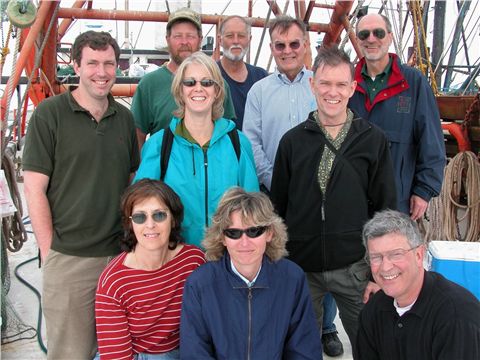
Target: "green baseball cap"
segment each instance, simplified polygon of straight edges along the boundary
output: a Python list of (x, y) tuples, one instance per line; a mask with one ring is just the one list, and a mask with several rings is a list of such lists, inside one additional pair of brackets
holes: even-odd
[(202, 30), (201, 19), (199, 14), (191, 9), (192, 8), (182, 8), (170, 14), (167, 25), (167, 32), (171, 28), (174, 23), (180, 21), (189, 21), (193, 23), (197, 28), (197, 29), (201, 31)]

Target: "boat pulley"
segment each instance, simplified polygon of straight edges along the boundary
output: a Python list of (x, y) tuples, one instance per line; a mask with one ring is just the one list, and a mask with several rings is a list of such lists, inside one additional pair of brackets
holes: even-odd
[(37, 11), (35, 5), (31, 1), (27, 0), (11, 0), (8, 4), (6, 11), (10, 21), (12, 24), (19, 28), (26, 28), (31, 26), (35, 20)]

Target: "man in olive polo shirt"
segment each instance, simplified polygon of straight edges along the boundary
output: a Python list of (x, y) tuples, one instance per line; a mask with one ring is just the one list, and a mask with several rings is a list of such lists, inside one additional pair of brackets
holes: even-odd
[(114, 39), (106, 32), (87, 31), (77, 37), (72, 49), (75, 73), (80, 77), (77, 89), (47, 99), (38, 106), (32, 115), (26, 138), (23, 161), (25, 190), (29, 213), (43, 264), (43, 308), (47, 327), (48, 359), (93, 359), (97, 349), (94, 310), (95, 290), (99, 276), (112, 256), (120, 253), (118, 237), (122, 234), (119, 207), (120, 197), (140, 162), (133, 118), (129, 110), (116, 102), (110, 94), (114, 81), (120, 50)]

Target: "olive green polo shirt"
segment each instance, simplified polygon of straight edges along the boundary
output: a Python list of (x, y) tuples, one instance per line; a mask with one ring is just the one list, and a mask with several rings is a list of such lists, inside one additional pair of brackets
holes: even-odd
[(29, 123), (23, 155), (23, 169), (44, 174), (50, 178), (46, 194), (51, 208), (54, 233), (51, 249), (67, 255), (90, 257), (99, 257), (115, 255), (120, 251), (118, 239), (122, 234), (120, 219), (120, 197), (129, 183), (129, 174), (137, 170), (139, 163), (139, 153), (132, 114), (129, 110), (115, 101), (112, 96), (109, 96), (109, 105), (102, 119), (98, 123), (89, 112), (78, 104), (70, 92), (49, 98), (40, 103), (33, 113)]
[(376, 95), (381, 91), (386, 88), (392, 69), (392, 58), (390, 58), (389, 62), (383, 71), (379, 74), (374, 79), (368, 74), (366, 64), (364, 64), (361, 73), (365, 81), (367, 93), (371, 103), (373, 103)]

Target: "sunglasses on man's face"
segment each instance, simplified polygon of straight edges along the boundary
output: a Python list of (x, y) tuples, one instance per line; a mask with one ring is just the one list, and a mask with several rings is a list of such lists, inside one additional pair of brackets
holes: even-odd
[[(287, 46), (287, 44), (282, 42), (275, 42), (274, 45), (275, 50), (280, 52), (285, 50)], [(297, 50), (300, 48), (301, 44), (301, 42), (297, 40), (294, 41), (289, 43), (288, 46), (293, 50)]]
[(241, 238), (243, 234), (245, 234), (250, 238), (256, 238), (260, 236), (266, 231), (268, 227), (266, 226), (260, 226), (256, 227), (252, 227), (245, 229), (228, 228), (224, 230), (223, 229), (223, 234), (228, 238), (236, 240)]
[(207, 79), (197, 80), (192, 78), (182, 79), (182, 84), (187, 87), (192, 87), (196, 85), (198, 81), (200, 83), (202, 87), (210, 87), (217, 83), (213, 80), (211, 79)]
[[(136, 224), (143, 224), (147, 221), (148, 215), (148, 214), (141, 212), (137, 213), (135, 213), (130, 216), (130, 219)], [(152, 218), (156, 223), (160, 223), (166, 220), (168, 216), (167, 212), (165, 211), (156, 211), (150, 214)]]
[(362, 41), (367, 39), (370, 35), (371, 32), (376, 38), (381, 39), (385, 38), (386, 34), (386, 32), (385, 30), (380, 28), (377, 28), (371, 31), (369, 30), (362, 30), (357, 33), (357, 37)]

